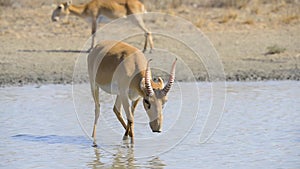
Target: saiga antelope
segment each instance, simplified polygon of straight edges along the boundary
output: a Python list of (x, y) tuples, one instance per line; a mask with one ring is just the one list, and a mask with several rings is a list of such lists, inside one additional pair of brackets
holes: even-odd
[[(60, 17), (69, 16), (67, 15), (72, 14), (92, 21), (92, 32), (91, 30), (92, 37), (91, 50), (94, 46), (97, 27), (97, 19), (101, 14), (111, 19), (117, 19), (115, 18), (125, 17), (128, 15), (134, 14), (145, 13), (146, 11), (143, 4), (138, 0), (92, 0), (85, 4), (79, 5), (75, 5), (71, 4), (71, 1), (66, 2), (59, 5), (57, 7), (53, 12), (51, 17), (52, 21), (58, 21)], [(151, 33), (145, 26), (141, 16), (134, 15), (131, 18), (134, 24), (141, 28), (145, 33), (145, 42), (143, 52), (146, 52), (148, 40), (150, 45), (150, 53), (153, 48), (153, 42)]]
[[(143, 106), (147, 113), (150, 120), (149, 124), (153, 132), (161, 132), (162, 128), (163, 117), (162, 110), (164, 105), (167, 101), (167, 95), (173, 84), (175, 79), (175, 69), (176, 59), (173, 63), (168, 83), (164, 86), (163, 80), (159, 77), (157, 82), (154, 82), (151, 77), (151, 73), (149, 65), (150, 59), (148, 63), (143, 53), (138, 49), (123, 42), (111, 41), (102, 41), (92, 50), (88, 56), (88, 72), (90, 80), (92, 94), (95, 104), (95, 116), (92, 136), (94, 140), (94, 144), (96, 147), (96, 127), (100, 112), (99, 93), (99, 87), (106, 92), (117, 96), (115, 102), (113, 110), (117, 117), (117, 118), (125, 129), (124, 140), (128, 138), (128, 134), (131, 138), (131, 143), (134, 143), (134, 111), (140, 99), (143, 98)], [(127, 120), (127, 125), (122, 116), (121, 111), (122, 106), (126, 114)]]

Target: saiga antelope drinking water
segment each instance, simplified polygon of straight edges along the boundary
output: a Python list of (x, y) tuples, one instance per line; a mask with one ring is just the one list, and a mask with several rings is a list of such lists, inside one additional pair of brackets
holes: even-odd
[[(128, 15), (134, 14), (145, 13), (146, 11), (143, 4), (138, 0), (92, 0), (86, 4), (80, 5), (75, 5), (71, 4), (71, 1), (66, 2), (59, 5), (57, 7), (53, 12), (51, 17), (52, 21), (58, 21), (60, 16), (67, 16), (71, 14), (87, 19), (92, 21), (92, 30), (91, 32), (92, 36), (92, 40), (91, 49), (94, 47), (96, 31), (97, 31), (97, 19), (101, 14), (111, 19), (117, 19), (115, 18), (125, 17)], [(134, 15), (131, 18), (134, 24), (141, 28), (145, 33), (145, 42), (143, 52), (146, 52), (148, 40), (150, 45), (150, 53), (153, 48), (153, 42), (151, 33), (145, 26), (141, 16)]]
[[(159, 77), (157, 82), (152, 81), (150, 67), (144, 55), (138, 49), (123, 42), (111, 41), (103, 41), (94, 48), (88, 56), (88, 70), (93, 98), (95, 103), (95, 116), (92, 136), (94, 140), (94, 144), (96, 147), (96, 127), (100, 112), (99, 93), (99, 87), (106, 92), (112, 94), (117, 95), (113, 110), (121, 124), (126, 129), (123, 139), (127, 139), (128, 135), (131, 137), (131, 143), (134, 143), (134, 111), (140, 99), (143, 98), (143, 106), (147, 113), (150, 120), (149, 124), (153, 132), (161, 132), (162, 128), (163, 117), (162, 110), (164, 105), (167, 101), (167, 95), (173, 84), (175, 79), (175, 69), (176, 59), (173, 63), (168, 83), (164, 86), (163, 80)], [(126, 114), (127, 120), (127, 125), (122, 116), (121, 111), (122, 106)]]

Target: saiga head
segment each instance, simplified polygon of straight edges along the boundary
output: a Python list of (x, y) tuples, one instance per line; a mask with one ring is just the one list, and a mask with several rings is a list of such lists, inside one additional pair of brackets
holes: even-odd
[(57, 21), (62, 17), (64, 17), (68, 15), (69, 14), (69, 10), (68, 8), (71, 4), (73, 2), (69, 1), (64, 3), (59, 4), (55, 10), (53, 11), (52, 15), (51, 20), (55, 22), (56, 21)]
[[(149, 62), (152, 60), (149, 60), (147, 64), (147, 68), (145, 73), (145, 77), (141, 82), (141, 87), (145, 93), (145, 95), (143, 99), (143, 104), (144, 108), (146, 111), (150, 120), (149, 124), (153, 132), (161, 132), (162, 130), (163, 116), (162, 110), (164, 106), (167, 101), (167, 95), (173, 84), (175, 79), (175, 67), (177, 59), (173, 63), (168, 83), (164, 86), (164, 84), (163, 80), (159, 77), (157, 83), (153, 82), (151, 83), (150, 71)], [(154, 83), (155, 85), (155, 89), (153, 85)]]

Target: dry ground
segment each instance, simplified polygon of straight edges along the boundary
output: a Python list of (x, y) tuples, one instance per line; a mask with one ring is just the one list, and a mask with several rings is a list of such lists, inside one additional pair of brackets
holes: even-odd
[[(232, 3), (219, 3), (202, 0), (172, 1), (168, 0), (165, 4), (159, 4), (160, 1), (151, 0), (146, 2), (149, 11), (163, 12), (185, 18), (201, 29), (210, 40), (217, 50), (223, 64), (227, 80), (300, 80), (300, 3), (296, 1), (267, 1), (268, 3), (261, 1), (229, 1)], [(18, 0), (14, 1), (6, 0), (0, 0), (0, 78), (0, 85), (20, 85), (30, 83), (71, 83), (75, 61), (78, 54), (74, 53), (82, 48), (90, 34), (90, 25), (80, 18), (70, 17), (68, 22), (62, 23), (52, 23), (50, 19), (51, 11), (55, 8), (51, 3), (57, 1), (35, 0)], [(208, 79), (203, 69), (199, 68), (199, 64), (193, 64), (193, 71), (199, 81)], [(84, 1), (73, 0), (73, 4)], [(159, 43), (159, 39), (155, 38), (155, 43)], [(134, 45), (142, 45), (141, 42)]]

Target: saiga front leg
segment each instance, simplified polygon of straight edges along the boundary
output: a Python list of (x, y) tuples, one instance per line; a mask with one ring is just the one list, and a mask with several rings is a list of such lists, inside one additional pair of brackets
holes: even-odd
[[(124, 128), (126, 131), (127, 127), (127, 126), (122, 116), (121, 109), (122, 105), (121, 103), (121, 99), (119, 95), (117, 95), (113, 110), (115, 114), (117, 117), (117, 118)], [(136, 99), (138, 100), (132, 101), (131, 107), (131, 111), (134, 117), (134, 113), (137, 105), (140, 99)]]
[[(133, 131), (134, 126), (133, 122), (132, 122), (128, 120), (128, 121), (125, 133), (123, 139), (123, 140), (128, 138), (127, 137), (128, 135), (133, 138), (131, 138), (131, 143), (134, 143), (134, 129)], [(131, 112), (134, 118), (134, 113), (137, 105), (140, 99), (136, 99), (138, 100), (132, 101), (131, 108)]]
[(129, 103), (129, 98), (125, 95), (127, 94), (123, 94), (123, 96), (121, 96), (121, 97), (123, 108), (126, 114), (127, 120), (128, 121), (125, 133), (123, 137), (123, 140), (126, 140), (128, 136), (128, 134), (131, 138), (131, 143), (134, 143), (134, 118), (133, 114), (131, 110), (132, 110)]
[(125, 130), (126, 130), (127, 126), (128, 125), (126, 125), (121, 113), (121, 108), (122, 104), (121, 103), (121, 99), (119, 95), (117, 95), (117, 96), (113, 110), (117, 117), (120, 123), (121, 123)]
[(99, 94), (99, 88), (96, 86), (92, 86), (92, 93), (95, 105), (95, 114), (94, 123), (92, 135), (93, 141), (93, 147), (97, 147), (96, 140), (96, 130), (99, 117), (100, 113), (100, 109)]

